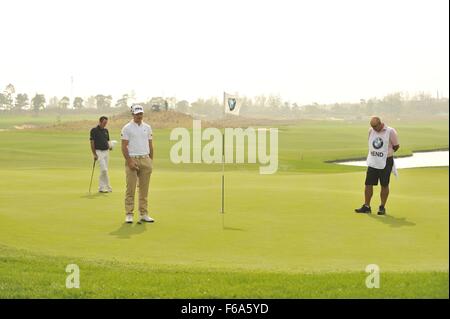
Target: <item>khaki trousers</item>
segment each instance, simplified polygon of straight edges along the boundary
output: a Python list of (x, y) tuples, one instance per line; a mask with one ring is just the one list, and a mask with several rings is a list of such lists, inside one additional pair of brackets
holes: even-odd
[(133, 158), (139, 166), (139, 170), (133, 170), (128, 167), (127, 163), (125, 163), (126, 171), (126, 185), (125, 208), (126, 214), (133, 214), (134, 208), (134, 203), (136, 187), (138, 182), (139, 194), (139, 199), (138, 208), (141, 216), (142, 215), (148, 214), (148, 195), (150, 178), (152, 171), (152, 160), (148, 157), (143, 157), (139, 158)]

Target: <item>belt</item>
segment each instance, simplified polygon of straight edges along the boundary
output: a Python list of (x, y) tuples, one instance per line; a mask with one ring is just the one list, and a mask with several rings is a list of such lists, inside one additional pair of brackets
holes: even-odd
[(140, 155), (136, 156), (130, 156), (130, 158), (134, 158), (138, 159), (143, 158), (149, 158), (149, 155)]

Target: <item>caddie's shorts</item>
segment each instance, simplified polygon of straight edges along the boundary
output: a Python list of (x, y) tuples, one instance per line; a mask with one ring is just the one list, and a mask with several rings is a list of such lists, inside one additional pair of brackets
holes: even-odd
[(378, 180), (380, 180), (380, 185), (383, 186), (388, 186), (390, 181), (390, 177), (393, 166), (393, 156), (386, 158), (386, 165), (384, 169), (378, 169), (370, 167), (368, 167), (366, 175), (365, 185), (378, 185)]

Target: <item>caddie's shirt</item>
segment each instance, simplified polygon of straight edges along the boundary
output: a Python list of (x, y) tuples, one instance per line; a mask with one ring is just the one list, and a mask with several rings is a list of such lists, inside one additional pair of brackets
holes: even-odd
[(90, 134), (90, 138), (91, 142), (92, 140), (94, 141), (95, 149), (98, 150), (108, 150), (109, 148), (109, 143), (108, 145), (109, 137), (109, 133), (107, 129), (106, 128), (102, 128), (98, 125), (97, 127), (91, 129)]
[[(389, 127), (390, 130), (388, 148), (388, 153), (387, 157), (391, 157), (394, 153), (393, 146), (398, 145), (399, 145), (399, 141), (397, 131), (393, 128)], [(383, 129), (379, 132), (374, 131), (373, 128), (369, 128), (368, 137), (369, 139), (371, 134), (373, 132), (375, 133), (374, 134), (380, 137), (386, 134), (386, 129), (387, 131), (388, 127), (385, 123)]]
[(121, 140), (128, 140), (128, 152), (130, 156), (138, 156), (149, 155), (150, 152), (149, 147), (149, 140), (152, 140), (152, 131), (151, 126), (143, 122), (139, 125), (132, 120), (122, 128), (121, 135)]

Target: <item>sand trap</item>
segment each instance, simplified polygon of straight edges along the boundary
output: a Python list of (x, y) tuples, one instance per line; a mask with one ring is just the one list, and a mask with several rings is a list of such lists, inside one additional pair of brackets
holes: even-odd
[(28, 129), (33, 129), (38, 127), (35, 125), (27, 124), (23, 124), (25, 125), (18, 125), (14, 126), (14, 128), (19, 130)]
[[(428, 152), (416, 152), (411, 156), (405, 157), (395, 158), (395, 164), (398, 169), (408, 168), (427, 167), (436, 167), (449, 166), (449, 151), (432, 151)], [(349, 161), (335, 162), (338, 164), (343, 165), (358, 166), (362, 166), (366, 167), (367, 165), (365, 160), (361, 161)]]

